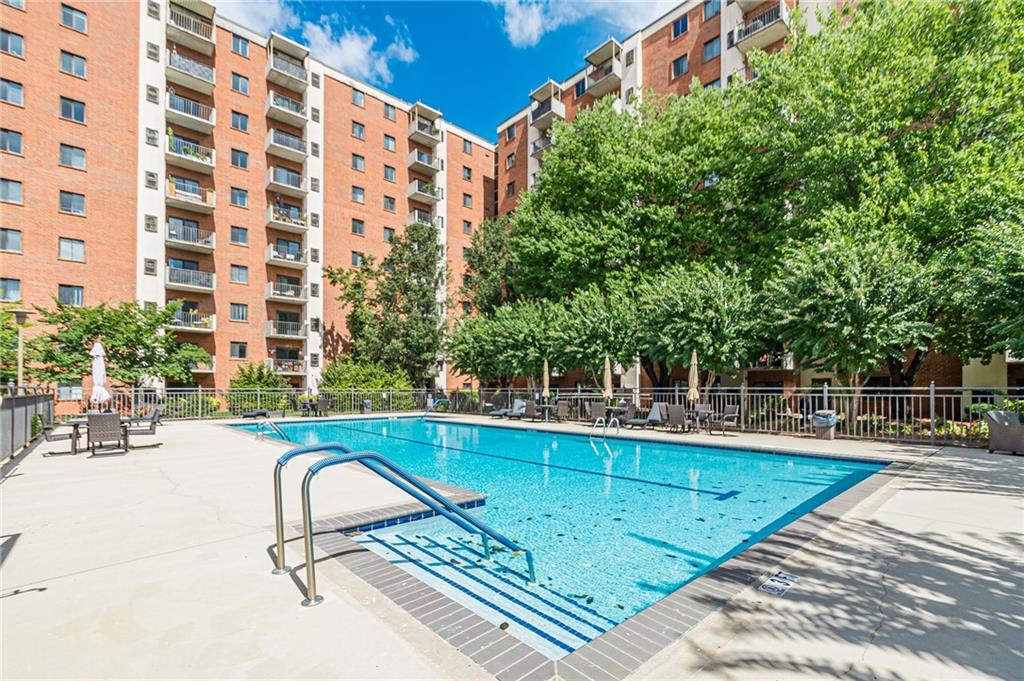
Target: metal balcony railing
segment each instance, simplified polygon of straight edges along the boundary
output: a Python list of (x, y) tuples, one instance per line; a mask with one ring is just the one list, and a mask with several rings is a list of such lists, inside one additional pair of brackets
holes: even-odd
[(272, 206), (270, 210), (271, 218), (275, 221), (294, 225), (304, 227), (307, 223), (306, 215), (301, 210), (284, 207)]
[(272, 58), (272, 67), (289, 75), (298, 79), (305, 81), (307, 76), (306, 69), (300, 64), (298, 64), (278, 54), (274, 54)]
[(589, 75), (588, 78), (591, 84), (597, 83), (613, 73), (616, 58), (612, 58), (607, 60), (599, 65), (595, 66)]
[(208, 40), (212, 40), (212, 24), (190, 14), (175, 9), (172, 7), (168, 9), (168, 22), (174, 26), (182, 30)]
[(213, 248), (215, 245), (215, 233), (210, 231), (200, 229), (196, 227), (168, 224), (167, 227), (167, 239), (199, 246)]
[(531, 114), (531, 119), (535, 121), (552, 110), (552, 99), (547, 99), (534, 108)]
[(429, 121), (422, 119), (416, 119), (414, 126), (415, 130), (424, 134), (434, 137), (440, 137), (440, 132), (439, 128)]
[(305, 116), (305, 105), (301, 102), (276, 92), (271, 91), (271, 101), (274, 106), (288, 110), (299, 115)]
[(764, 29), (782, 20), (781, 5), (773, 8), (744, 23), (744, 24), (736, 29), (736, 33), (735, 42), (739, 42)]
[(302, 249), (296, 250), (288, 248), (283, 248), (279, 247), (275, 244), (268, 244), (267, 249), (267, 259), (282, 260), (295, 263), (306, 263), (306, 251)]
[(173, 49), (168, 51), (168, 65), (175, 69), (189, 74), (212, 84), (215, 83), (215, 72), (214, 68), (179, 53)]
[(289, 133), (276, 129), (271, 130), (272, 135), (271, 139), (274, 144), (281, 145), (302, 153), (306, 153), (307, 146), (305, 140)]
[(172, 92), (168, 92), (168, 100), (167, 104), (169, 109), (206, 121), (212, 122), (213, 114), (213, 108), (209, 106), (188, 98), (176, 94)]
[(546, 149), (551, 146), (553, 142), (552, 138), (548, 137), (541, 137), (532, 143), (532, 153), (536, 153)]
[(189, 142), (181, 138), (170, 135), (168, 138), (168, 144), (167, 148), (168, 152), (204, 163), (211, 164), (214, 162), (214, 150), (195, 143)]
[(440, 190), (436, 185), (422, 180), (417, 179), (410, 182), (410, 189), (416, 192), (428, 195), (435, 198), (440, 199)]
[(300, 358), (289, 358), (285, 359), (277, 358), (268, 358), (267, 363), (273, 370), (279, 373), (304, 373), (304, 360)]
[(215, 191), (211, 188), (196, 187), (190, 183), (174, 177), (169, 177), (167, 180), (167, 195), (170, 197), (211, 205), (214, 203), (215, 195)]
[(191, 286), (210, 289), (214, 288), (215, 277), (214, 273), (188, 269), (178, 268), (168, 266), (166, 272), (166, 279), (167, 283)]
[(273, 320), (268, 320), (265, 327), (266, 335), (297, 337), (302, 337), (305, 335), (304, 330), (304, 324), (300, 322)]
[(298, 189), (303, 189), (303, 180), (301, 174), (297, 172), (276, 165), (272, 170), (272, 178), (274, 182), (292, 187)]
[(268, 290), (270, 294), (277, 297), (292, 298), (300, 300), (304, 298), (304, 286), (280, 282), (268, 282)]
[(427, 211), (417, 210), (413, 210), (409, 216), (409, 223), (433, 224), (433, 221), (431, 213)]
[(195, 329), (204, 330), (212, 330), (215, 325), (215, 315), (179, 310), (172, 318), (169, 325), (174, 328)]

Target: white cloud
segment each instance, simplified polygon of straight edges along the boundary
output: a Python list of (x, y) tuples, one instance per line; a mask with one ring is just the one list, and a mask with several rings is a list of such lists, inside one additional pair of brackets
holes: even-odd
[(281, 32), (299, 25), (299, 18), (286, 0), (213, 0), (219, 14), (261, 34), (268, 35), (272, 32)]
[(641, 0), (610, 2), (591, 2), (575, 0), (490, 0), (504, 12), (503, 28), (511, 43), (518, 47), (529, 47), (537, 44), (545, 34), (566, 25), (570, 25), (588, 19), (595, 19), (608, 26), (610, 30), (623, 33), (631, 33), (665, 13), (678, 4), (677, 0)]
[(394, 78), (389, 64), (394, 61), (407, 64), (414, 62), (418, 55), (413, 46), (407, 28), (390, 17), (386, 17), (387, 23), (395, 28), (395, 34), (390, 42), (382, 49), (374, 49), (378, 41), (378, 37), (366, 28), (347, 27), (336, 34), (332, 26), (339, 18), (335, 16), (321, 16), (319, 23), (305, 22), (302, 28), (303, 38), (316, 58), (354, 77), (368, 82), (386, 85)]

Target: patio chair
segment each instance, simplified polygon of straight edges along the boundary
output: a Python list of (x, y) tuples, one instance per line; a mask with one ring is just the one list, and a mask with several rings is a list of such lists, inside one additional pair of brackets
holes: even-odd
[(985, 413), (984, 417), (988, 426), (989, 434), (988, 452), (1005, 451), (1014, 454), (1024, 454), (1024, 426), (1015, 412), (1004, 410), (993, 410)]
[(325, 397), (321, 397), (317, 399), (316, 412), (316, 416), (325, 416), (329, 415), (330, 406), (330, 400)]
[(619, 419), (621, 423), (625, 423), (628, 421), (636, 418), (636, 405), (631, 402), (623, 406), (625, 407), (625, 411), (621, 415)]
[(725, 428), (728, 425), (734, 428), (738, 428), (739, 416), (739, 405), (726, 405), (721, 415), (716, 417), (713, 414), (708, 421), (708, 427), (709, 433), (715, 427), (719, 427), (722, 431), (723, 437), (726, 433)]
[(64, 441), (65, 440), (71, 441), (71, 450), (69, 453), (76, 453), (77, 447), (77, 441), (75, 429), (71, 428), (68, 432), (55, 433), (56, 428), (61, 424), (52, 424), (43, 426), (43, 436), (45, 441), (50, 442)]
[(162, 409), (162, 405), (156, 405), (143, 419), (133, 419), (126, 428), (126, 435), (155, 435), (157, 426), (160, 422), (160, 416)]
[(565, 400), (556, 402), (555, 419), (559, 422), (569, 419), (569, 403)]
[(691, 427), (691, 421), (687, 413), (685, 405), (679, 404), (668, 404), (666, 407), (666, 426), (671, 430), (688, 431)]
[(526, 401), (525, 410), (523, 416), (532, 420), (533, 421), (537, 421), (540, 417), (540, 413), (537, 407), (536, 401), (531, 400)]
[(525, 415), (527, 404), (525, 400), (517, 399), (513, 402), (513, 406), (506, 416), (509, 418), (515, 418), (520, 419)]
[(599, 419), (604, 420), (606, 416), (606, 405), (602, 402), (586, 402), (587, 419), (591, 425), (595, 424)]
[(647, 416), (643, 418), (635, 418), (626, 421), (624, 425), (628, 427), (639, 427), (643, 429), (649, 427), (653, 428), (660, 424), (664, 424), (666, 420), (667, 407), (667, 403), (659, 403), (655, 402), (652, 406)]
[(87, 414), (87, 445), (95, 456), (97, 447), (112, 443), (127, 452), (127, 427), (122, 426), (120, 414)]

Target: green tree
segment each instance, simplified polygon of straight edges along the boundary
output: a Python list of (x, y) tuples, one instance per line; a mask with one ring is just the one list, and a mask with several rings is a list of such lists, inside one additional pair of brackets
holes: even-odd
[(230, 388), (242, 390), (257, 389), (267, 389), (276, 390), (289, 389), (291, 385), (286, 378), (275, 371), (265, 363), (257, 362), (248, 362), (238, 366), (234, 375), (230, 380)]
[(343, 355), (331, 362), (325, 367), (318, 388), (323, 389), (350, 389), (371, 390), (396, 389), (411, 389), (412, 385), (407, 375), (400, 369), (390, 369), (379, 364), (367, 361), (358, 361), (347, 355)]
[(6, 307), (0, 305), (0, 381), (4, 384), (15, 379), (17, 370), (17, 339), (18, 335), (17, 326), (14, 314)]
[(641, 342), (642, 324), (638, 302), (627, 285), (616, 283), (604, 291), (594, 285), (579, 290), (563, 302), (564, 312), (559, 316), (560, 322), (552, 333), (562, 358), (562, 369), (581, 369), (595, 384), (599, 384), (603, 373), (605, 356), (615, 363), (631, 366), (639, 352), (645, 369), (656, 385), (661, 372), (667, 373), (671, 369), (651, 360)]
[(392, 242), (390, 253), (379, 265), (371, 258), (367, 258), (361, 267), (350, 269), (325, 267), (325, 277), (340, 289), (339, 300), (349, 308), (347, 320), (352, 357), (404, 371), (415, 386), (427, 386), (438, 364), (446, 332), (443, 310), (446, 301), (438, 298), (447, 277), (443, 249), (439, 243), (437, 230), (433, 225), (414, 223)]
[(459, 292), (464, 300), (471, 303), (475, 311), (486, 314), (492, 311), (504, 302), (516, 298), (510, 283), (512, 276), (512, 257), (509, 226), (507, 217), (484, 221), (474, 233), (466, 258), (467, 277)]
[(116, 305), (70, 306), (56, 302), (53, 309), (36, 308), (38, 324), (49, 331), (32, 338), (27, 344), (27, 373), (49, 384), (78, 379), (91, 373), (91, 358), (88, 354), (95, 340), (100, 340), (105, 348), (107, 375), (112, 381), (133, 386), (141, 385), (146, 379), (167, 378), (182, 381), (192, 380), (192, 365), (209, 360), (209, 354), (193, 344), (176, 342), (175, 334), (165, 331), (181, 304), (175, 301), (160, 309), (148, 309), (132, 301)]

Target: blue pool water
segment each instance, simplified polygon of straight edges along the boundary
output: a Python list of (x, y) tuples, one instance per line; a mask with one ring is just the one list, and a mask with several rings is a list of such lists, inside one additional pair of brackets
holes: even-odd
[[(612, 621), (620, 622), (881, 469), (883, 464), (623, 439), (593, 440), (582, 436), (407, 418), (278, 423), (283, 432), (297, 445), (337, 441), (357, 450), (376, 450), (414, 474), (487, 494), (487, 503), (478, 511), (489, 525), (535, 552), (539, 580), (545, 587), (576, 598)], [(510, 569), (523, 570), (522, 559), (501, 558)], [(453, 526), (449, 534), (458, 539), (463, 534)]]

